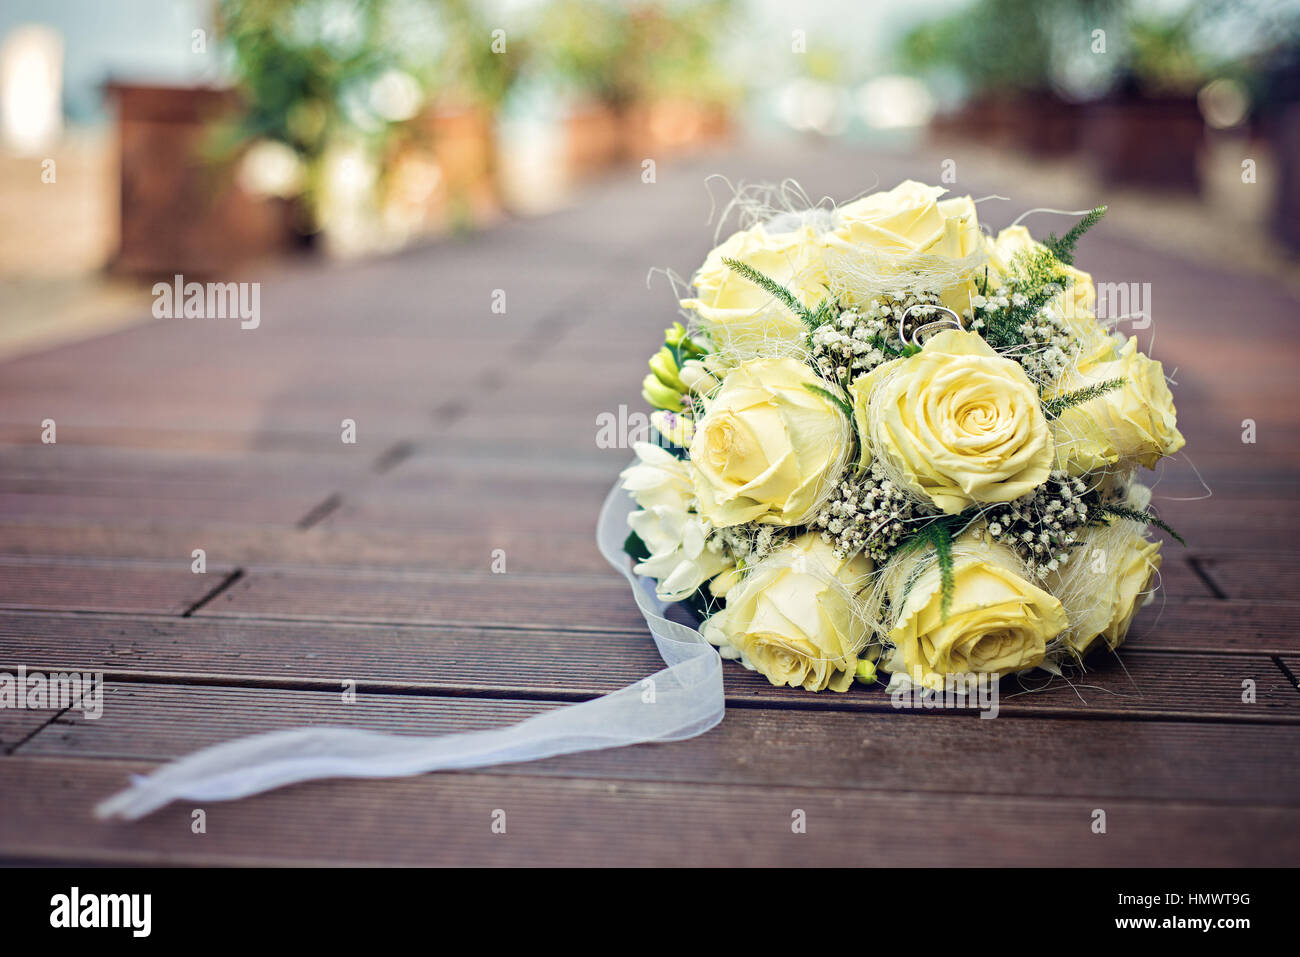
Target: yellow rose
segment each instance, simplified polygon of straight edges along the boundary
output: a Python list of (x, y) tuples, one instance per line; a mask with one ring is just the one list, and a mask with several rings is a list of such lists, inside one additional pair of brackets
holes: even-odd
[(910, 490), (925, 497), (946, 513), (958, 513), (971, 504), (1008, 502), (1028, 493), (1047, 480), (1053, 459), (1051, 435), (1036, 390), (1022, 368), (1012, 360), (1001, 357), (979, 335), (954, 329), (940, 333), (928, 340), (920, 353), (882, 365), (853, 383), (855, 418), (866, 447)]
[(1087, 402), (1067, 409), (1052, 422), (1057, 467), (1076, 475), (1130, 461), (1152, 469), (1160, 458), (1174, 454), (1186, 444), (1177, 428), (1175, 407), (1160, 364), (1137, 350), (1137, 340), (1130, 338), (1115, 358), (1083, 364), (1060, 384), (1059, 393), (1075, 391), (1122, 377), (1125, 384)]
[(1111, 519), (1106, 526), (1091, 526), (1082, 532), (1079, 545), (1064, 565), (1050, 576), (1045, 584), (1054, 594), (1059, 595), (1069, 615), (1069, 626), (1064, 636), (1071, 652), (1078, 657), (1085, 655), (1100, 637), (1112, 651), (1123, 642), (1137, 609), (1152, 593), (1148, 589), (1161, 564), (1160, 542), (1145, 539), (1143, 526), (1123, 519)]
[(926, 687), (943, 691), (946, 675), (975, 674), (1002, 675), (1037, 666), (1043, 659), (1047, 643), (1065, 628), (1068, 622), (1060, 601), (1021, 576), (1021, 564), (1007, 547), (980, 539), (972, 531), (958, 539), (953, 548), (953, 586), (947, 618), (943, 617), (941, 574), (933, 552), (919, 551), (895, 559), (886, 570), (885, 590), (896, 613), (895, 624), (887, 636), (897, 650), (886, 662), (887, 669), (903, 672)]
[(800, 318), (765, 291), (724, 264), (724, 257), (745, 263), (788, 288), (805, 306), (816, 307), (827, 295), (827, 277), (823, 258), (824, 244), (811, 224), (787, 232), (769, 233), (761, 224), (734, 234), (710, 253), (693, 279), (696, 297), (682, 300), (681, 305), (698, 313), (716, 348), (742, 355), (775, 354), (784, 346), (793, 350), (802, 347), (807, 333)]
[(701, 513), (719, 528), (751, 521), (779, 525), (795, 525), (807, 520), (842, 467), (850, 437), (847, 420), (830, 400), (808, 389), (829, 387), (798, 359), (767, 359), (744, 362), (729, 373), (697, 425), (690, 449), (693, 481)]
[(725, 656), (739, 656), (743, 664), (762, 673), (773, 684), (816, 690), (845, 691), (852, 683), (858, 656), (870, 637), (866, 624), (855, 612), (853, 595), (873, 569), (870, 559), (859, 556), (847, 561), (836, 557), (832, 546), (823, 542), (817, 533), (806, 533), (772, 553), (726, 591), (726, 607), (704, 623), (703, 635), (722, 648)]
[[(961, 271), (973, 275), (975, 262), (986, 255), (974, 203), (969, 196), (943, 200), (938, 199), (948, 190), (908, 180), (889, 191), (875, 193), (840, 207), (835, 213), (834, 227), (825, 237), (829, 265), (833, 272), (850, 276), (863, 269), (877, 281), (895, 274), (904, 280), (919, 265), (936, 260), (966, 260), (970, 268)], [(969, 306), (969, 296), (974, 287), (968, 279), (963, 279), (940, 291), (943, 304), (959, 312)]]
[[(1096, 290), (1091, 275), (1068, 264), (1061, 264), (1062, 279), (1069, 284), (1062, 292), (1047, 303), (1044, 312), (1063, 321), (1081, 345), (1081, 359), (1085, 361), (1109, 356), (1114, 349), (1108, 333), (1098, 322), (1095, 316)], [(984, 237), (989, 259), (990, 285), (994, 288), (1011, 277), (1014, 271), (1016, 258), (1022, 254), (1030, 254), (1045, 248), (1033, 239), (1024, 226), (1012, 226), (1001, 231), (995, 240)]]

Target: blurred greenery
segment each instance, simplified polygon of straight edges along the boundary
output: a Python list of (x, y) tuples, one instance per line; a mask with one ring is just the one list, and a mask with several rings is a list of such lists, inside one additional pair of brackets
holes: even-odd
[(952, 14), (917, 26), (902, 38), (901, 56), (904, 67), (924, 73), (936, 70), (959, 74), (971, 93), (1044, 91), (1051, 88), (1059, 34), (1072, 29), (1076, 38), (1089, 36), (1088, 23), (1099, 25), (1110, 18), (1121, 0), (980, 0)]
[[(503, 17), (500, 6), (478, 0), (216, 0), (217, 23), (245, 108), (242, 115), (213, 131), (214, 152), (231, 158), (250, 143), (268, 140), (290, 147), (302, 165), (301, 187), (310, 207), (319, 199), (327, 153), (337, 143), (360, 148), (377, 164), (381, 181), (391, 158), (410, 146), (427, 146), (438, 125), (420, 120), (432, 111), (476, 111), (486, 130), (520, 84), (539, 79), (544, 87), (592, 98), (620, 110), (647, 99), (676, 98), (717, 103), (730, 101), (740, 89), (718, 62), (718, 48), (737, 0), (544, 0), (526, 15)], [(496, 154), (488, 148), (486, 164), (493, 168)]]
[(618, 109), (650, 96), (728, 101), (738, 92), (737, 84), (717, 65), (717, 45), (736, 6), (734, 0), (704, 0), (689, 4), (632, 0), (555, 0), (545, 6), (536, 32), (540, 68), (561, 78), (568, 87)]
[[(1088, 98), (1113, 93), (1150, 96), (1192, 96), (1209, 78), (1246, 73), (1251, 56), (1277, 42), (1280, 35), (1293, 31), (1300, 5), (1263, 0), (1204, 0), (1200, 2), (1153, 4), (1139, 0), (977, 0), (954, 13), (918, 25), (904, 37), (901, 47), (903, 66), (924, 74), (957, 74), (970, 95), (1047, 91), (1051, 90)], [(1105, 30), (1105, 54), (1090, 50), (1094, 30)], [(1086, 77), (1081, 91), (1069, 89), (1078, 80), (1077, 73)]]
[(734, 0), (699, 0), (689, 3), (648, 0), (550, 0), (531, 23), (498, 36), (487, 6), (475, 0), (217, 0), (218, 23), (248, 108), (237, 127), (228, 131), (233, 144), (264, 138), (285, 143), (310, 162), (340, 133), (382, 141), (405, 119), (383, 116), (371, 103), (372, 86), (387, 73), (397, 70), (415, 80), (428, 100), (495, 111), (524, 74), (558, 76), (566, 87), (619, 108), (649, 96), (728, 101), (738, 93), (738, 85), (716, 63), (717, 46), (735, 6)]

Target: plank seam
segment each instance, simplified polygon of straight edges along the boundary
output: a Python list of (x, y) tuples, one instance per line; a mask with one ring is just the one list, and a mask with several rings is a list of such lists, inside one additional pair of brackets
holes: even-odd
[[(1048, 719), (1094, 721), (1133, 721), (1271, 726), (1300, 724), (1300, 714), (1239, 715), (1222, 711), (1210, 712), (1170, 711), (1154, 708), (1123, 711), (1101, 705), (1094, 711), (1022, 708), (1004, 697), (1000, 699), (1000, 710), (1014, 709), (1006, 716), (1028, 720)], [(156, 672), (128, 672), (104, 670), (103, 681), (134, 685), (154, 684), (196, 688), (295, 691), (336, 695), (339, 683), (333, 678), (295, 678)], [(604, 691), (568, 691), (561, 689), (530, 689), (425, 685), (380, 681), (358, 681), (356, 690), (361, 694), (400, 696), (431, 699), (463, 699), (566, 704), (579, 703), (600, 697)], [(970, 709), (922, 708), (894, 709), (886, 699), (872, 700), (861, 698), (854, 700), (827, 699), (806, 701), (761, 698), (743, 694), (726, 694), (727, 707), (735, 709), (847, 714), (921, 714), (950, 718), (979, 719)]]
[(1188, 556), (1185, 560), (1195, 574), (1217, 600), (1226, 600), (1230, 597), (1214, 578), (1204, 564), (1204, 560), (1198, 556)]
[(342, 504), (342, 496), (338, 493), (331, 493), (328, 497), (308, 511), (306, 515), (299, 519), (295, 526), (299, 530), (307, 530), (318, 524), (338, 509)]
[(1281, 656), (1272, 654), (1271, 658), (1274, 663), (1286, 677), (1293, 687), (1300, 691), (1300, 680), (1292, 671)]
[(236, 568), (219, 583), (185, 610), (180, 617), (187, 618), (192, 617), (194, 613), (203, 607), (222, 593), (226, 591), (244, 576), (243, 568)]

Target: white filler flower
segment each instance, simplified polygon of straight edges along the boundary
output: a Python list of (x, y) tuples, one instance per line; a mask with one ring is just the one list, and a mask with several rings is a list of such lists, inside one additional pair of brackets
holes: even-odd
[(670, 602), (686, 599), (707, 581), (731, 567), (732, 562), (717, 539), (710, 541), (711, 525), (693, 509), (695, 498), (688, 465), (662, 448), (649, 443), (635, 443), (634, 449), (639, 461), (622, 472), (623, 487), (631, 493), (642, 509), (629, 515), (628, 523), (650, 552), (650, 557), (634, 566), (634, 572), (657, 579), (657, 595), (662, 600)]

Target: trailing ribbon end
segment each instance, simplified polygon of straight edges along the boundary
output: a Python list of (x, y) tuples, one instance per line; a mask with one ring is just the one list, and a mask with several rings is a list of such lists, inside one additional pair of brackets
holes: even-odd
[(616, 484), (602, 510), (597, 533), (602, 554), (627, 579), (667, 667), (617, 691), (589, 701), (548, 710), (508, 727), (433, 737), (390, 734), (346, 728), (304, 728), (264, 733), (211, 746), (160, 768), (151, 775), (134, 777), (131, 786), (105, 799), (93, 809), (96, 818), (138, 820), (178, 798), (207, 802), (237, 799), (295, 783), (328, 778), (369, 778), (409, 776), (439, 770), (472, 768), (535, 760), (560, 754), (690, 738), (708, 731), (722, 719), (725, 705), (719, 653), (695, 630), (662, 617), (663, 606), (649, 583), (634, 576), (621, 549), (632, 501)]

